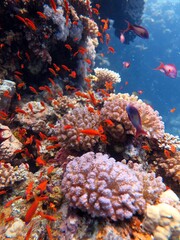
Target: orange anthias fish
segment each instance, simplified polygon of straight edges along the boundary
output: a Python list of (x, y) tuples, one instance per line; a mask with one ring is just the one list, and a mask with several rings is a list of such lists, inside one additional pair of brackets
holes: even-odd
[(25, 216), (25, 220), (26, 224), (30, 222), (34, 215), (38, 207), (40, 201), (46, 200), (49, 198), (46, 196), (39, 196), (41, 197), (36, 197), (34, 201), (30, 207), (29, 208)]
[(169, 110), (171, 111), (169, 112), (174, 113), (176, 110), (176, 108), (173, 108)]
[(92, 136), (99, 135), (100, 135), (100, 134), (99, 130), (89, 129), (82, 129), (84, 130), (79, 130), (79, 132), (84, 134)]

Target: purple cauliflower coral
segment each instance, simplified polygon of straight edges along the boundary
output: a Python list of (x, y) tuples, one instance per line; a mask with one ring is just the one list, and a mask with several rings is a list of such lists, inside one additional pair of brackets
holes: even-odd
[(84, 211), (86, 211), (94, 217), (98, 216), (101, 217), (109, 217), (114, 221), (118, 220), (129, 219), (137, 212), (140, 214), (144, 211), (145, 205), (145, 201), (142, 194), (143, 186), (136, 176), (134, 170), (129, 168), (127, 165), (120, 162), (116, 162), (114, 158), (109, 158), (108, 155), (100, 153), (89, 152), (79, 157), (77, 157), (67, 165), (66, 171), (63, 178), (62, 185), (62, 190), (69, 201), (71, 206), (76, 207)]

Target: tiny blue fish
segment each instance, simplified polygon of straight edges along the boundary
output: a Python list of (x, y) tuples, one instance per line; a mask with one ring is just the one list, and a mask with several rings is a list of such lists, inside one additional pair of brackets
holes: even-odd
[(147, 135), (147, 132), (142, 129), (141, 119), (138, 111), (135, 107), (130, 104), (128, 104), (126, 108), (126, 111), (128, 115), (129, 119), (134, 127), (136, 128), (136, 137), (140, 136), (141, 135)]

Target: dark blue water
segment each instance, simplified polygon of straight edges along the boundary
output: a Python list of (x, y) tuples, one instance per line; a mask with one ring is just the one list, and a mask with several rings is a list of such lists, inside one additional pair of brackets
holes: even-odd
[[(120, 73), (122, 81), (116, 87), (116, 92), (126, 92), (131, 93), (135, 91), (142, 90), (143, 94), (139, 97), (147, 101), (152, 105), (154, 109), (158, 110), (165, 123), (165, 131), (176, 135), (180, 135), (180, 77), (178, 71), (178, 77), (174, 79), (167, 77), (163, 72), (152, 70), (160, 65), (160, 61), (166, 64), (175, 64), (178, 70), (180, 70), (180, 32), (179, 28), (180, 16), (180, 1), (174, 1), (152, 0), (150, 1), (146, 1), (144, 12), (141, 25), (147, 28), (150, 35), (148, 40), (137, 37), (130, 45), (121, 44), (119, 40), (113, 36), (113, 29), (110, 30), (111, 40), (110, 45), (115, 48), (116, 54), (107, 54), (110, 64), (109, 69), (113, 70)], [(125, 69), (121, 66), (123, 61), (129, 61), (131, 64), (130, 68)], [(173, 113), (169, 112), (173, 107), (177, 110)], [(103, 50), (107, 53), (105, 45)], [(128, 86), (123, 84), (128, 81)], [(120, 90), (120, 86), (124, 86), (122, 90)], [(105, 65), (101, 67), (106, 67)]]

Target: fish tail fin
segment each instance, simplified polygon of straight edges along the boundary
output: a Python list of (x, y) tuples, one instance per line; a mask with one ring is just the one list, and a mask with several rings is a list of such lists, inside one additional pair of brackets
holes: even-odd
[(128, 31), (131, 30), (132, 30), (132, 26), (130, 22), (126, 20), (125, 21), (128, 25), (126, 29), (122, 32), (123, 34)]
[(156, 68), (153, 70), (159, 70), (164, 68), (164, 63), (162, 62), (160, 62), (160, 65)]
[(141, 128), (136, 130), (136, 135), (135, 136), (136, 138), (140, 136), (141, 135), (147, 135), (147, 132)]

